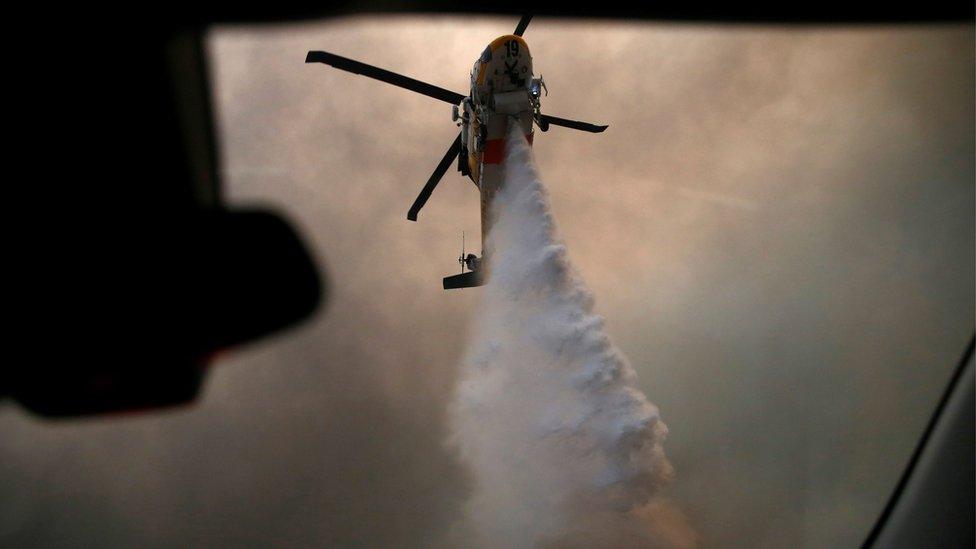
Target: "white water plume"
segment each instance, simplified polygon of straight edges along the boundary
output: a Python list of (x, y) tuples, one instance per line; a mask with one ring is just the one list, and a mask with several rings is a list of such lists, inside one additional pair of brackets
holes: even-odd
[(668, 430), (655, 407), (636, 386), (635, 372), (605, 333), (603, 319), (593, 313), (593, 298), (568, 260), (565, 246), (557, 238), (546, 191), (537, 175), (531, 149), (515, 124), (508, 138), (503, 185), (493, 203), (495, 220), (487, 241), (491, 272), (465, 362), (453, 412), (454, 440), (474, 480), (474, 489), (465, 509), (464, 540), (479, 547), (683, 547), (695, 544), (695, 535), (681, 513), (658, 493), (674, 474), (662, 447)]

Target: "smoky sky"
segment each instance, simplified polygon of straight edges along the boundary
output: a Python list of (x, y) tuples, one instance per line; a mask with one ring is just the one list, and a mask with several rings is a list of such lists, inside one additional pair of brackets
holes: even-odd
[[(557, 128), (535, 134), (534, 151), (567, 252), (592, 291), (608, 332), (636, 369), (640, 385), (671, 430), (664, 447), (677, 473), (668, 493), (708, 547), (856, 546), (882, 508), (974, 324), (974, 36), (971, 26), (774, 27), (682, 25), (536, 18), (525, 35), (535, 66), (549, 84), (543, 112), (611, 126), (599, 136)], [(175, 411), (124, 418), (47, 422), (7, 405), (0, 417), (0, 545), (233, 545), (430, 547), (442, 544), (471, 492), (471, 479), (448, 442), (447, 411), (458, 380), (458, 365), (478, 312), (478, 289), (444, 293), (439, 278), (456, 272), (462, 229), (470, 250), (479, 251), (478, 193), (470, 181), (450, 171), (414, 224), (405, 212), (457, 132), (445, 103), (303, 60), (309, 49), (324, 49), (465, 93), (471, 66), (488, 41), (515, 28), (515, 18), (340, 18), (301, 25), (215, 28), (209, 40), (225, 194), (234, 207), (273, 207), (293, 221), (331, 283), (330, 301), (298, 328), (231, 351), (215, 363), (199, 404)]]

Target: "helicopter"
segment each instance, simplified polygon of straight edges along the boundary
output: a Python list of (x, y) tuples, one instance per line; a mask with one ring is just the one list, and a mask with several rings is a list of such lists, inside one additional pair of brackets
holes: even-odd
[[(475, 62), (471, 72), (469, 94), (465, 95), (380, 68), (324, 51), (308, 51), (305, 63), (322, 63), (341, 70), (375, 79), (451, 104), (453, 121), (460, 127), (460, 131), (408, 211), (407, 220), (417, 221), (417, 216), (452, 163), (457, 159), (457, 170), (472, 181), (480, 191), (482, 243), (486, 242), (490, 226), (491, 203), (503, 182), (502, 163), (509, 124), (519, 124), (530, 146), (534, 136), (533, 124), (545, 133), (552, 125), (593, 133), (602, 133), (609, 125), (599, 125), (541, 114), (541, 97), (549, 91), (542, 76), (535, 77), (531, 54), (523, 35), (531, 19), (529, 14), (520, 19), (513, 34), (500, 36), (489, 43)], [(444, 290), (481, 286), (485, 283), (488, 263), (484, 248), (480, 259), (474, 254), (465, 255), (462, 241), (461, 273), (443, 278)]]

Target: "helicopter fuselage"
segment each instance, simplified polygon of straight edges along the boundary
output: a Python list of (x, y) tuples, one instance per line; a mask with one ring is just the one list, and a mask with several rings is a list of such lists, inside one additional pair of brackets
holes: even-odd
[(476, 61), (471, 72), (471, 94), (463, 100), (456, 111), (461, 127), (461, 152), (458, 159), (458, 170), (472, 180), (479, 189), (481, 201), (481, 228), (483, 253), (491, 221), (490, 210), (492, 201), (503, 182), (502, 164), (505, 152), (505, 140), (510, 122), (520, 124), (529, 143), (533, 140), (533, 119), (539, 111), (542, 80), (534, 78), (530, 51), (524, 39), (515, 35), (503, 35), (492, 41)]

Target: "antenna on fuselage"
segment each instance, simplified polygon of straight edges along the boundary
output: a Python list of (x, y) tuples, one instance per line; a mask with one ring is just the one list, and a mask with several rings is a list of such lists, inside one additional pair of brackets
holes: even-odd
[(513, 34), (517, 36), (522, 36), (524, 33), (528, 25), (532, 18), (532, 15), (523, 15), (518, 24)]

